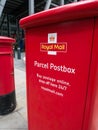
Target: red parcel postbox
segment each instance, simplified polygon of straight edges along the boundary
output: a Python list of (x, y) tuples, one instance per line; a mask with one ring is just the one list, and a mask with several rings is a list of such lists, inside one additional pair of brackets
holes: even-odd
[(15, 39), (13, 39), (8, 37), (0, 36), (0, 115), (8, 114), (9, 113), (15, 109), (16, 105), (15, 91), (14, 78), (14, 71), (13, 56), (13, 43), (15, 43)]
[[(27, 83), (27, 88), (28, 110), (28, 122), (29, 130), (92, 130), (98, 130), (97, 124), (98, 123), (93, 123), (95, 118), (94, 113), (96, 113), (96, 122), (98, 121), (98, 112), (95, 111), (96, 105), (98, 111), (98, 106), (95, 103), (95, 98), (98, 102), (97, 96), (98, 97), (95, 93), (98, 88), (98, 58), (97, 60), (98, 52), (98, 0), (91, 0), (87, 1), (83, 1), (66, 5), (59, 7), (46, 11), (40, 12), (36, 14), (27, 17), (20, 20), (20, 26), (25, 30), (26, 36), (25, 35), (26, 41), (26, 61)], [(97, 129), (93, 128), (97, 127)]]

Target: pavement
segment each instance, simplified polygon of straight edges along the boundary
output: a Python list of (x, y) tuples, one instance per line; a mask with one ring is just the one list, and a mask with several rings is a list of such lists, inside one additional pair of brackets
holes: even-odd
[(15, 53), (14, 64), (15, 82), (15, 89), (16, 95), (17, 105), (15, 110), (9, 114), (2, 116), (0, 116), (0, 130), (28, 130), (27, 125), (27, 107), (26, 103), (27, 105), (26, 100), (26, 77), (25, 64), (23, 58), (25, 54), (23, 51), (21, 54), (21, 59), (18, 59), (17, 53)]

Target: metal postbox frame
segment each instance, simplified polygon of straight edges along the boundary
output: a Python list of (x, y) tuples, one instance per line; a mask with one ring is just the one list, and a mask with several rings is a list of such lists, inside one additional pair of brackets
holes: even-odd
[(14, 70), (13, 55), (13, 44), (15, 43), (15, 39), (3, 36), (0, 36), (0, 59), (1, 63), (0, 66), (1, 70), (0, 81), (0, 115), (4, 115), (9, 113), (13, 111), (15, 109), (16, 105), (15, 89), (14, 78)]
[[(83, 1), (76, 3), (69, 4), (61, 7), (57, 7), (57, 8), (46, 11), (41, 12), (27, 17), (20, 20), (20, 25), (26, 32), (26, 57), (27, 63), (26, 61), (27, 68), (26, 66), (27, 72), (27, 86), (28, 112), (29, 124), (29, 128), (30, 130), (34, 128), (34, 130), (36, 130), (37, 126), (35, 126), (33, 127), (31, 122), (32, 122), (31, 118), (33, 109), (33, 105), (31, 111), (31, 102), (29, 101), (32, 101), (34, 99), (36, 102), (36, 97), (35, 97), (31, 100), (32, 96), (31, 93), (30, 94), (32, 84), (36, 85), (37, 84), (39, 87), (39, 84), (35, 83), (30, 84), (32, 83), (28, 80), (31, 80), (31, 77), (35, 78), (31, 75), (30, 70), (31, 70), (30, 68), (28, 72), (28, 67), (29, 69), (31, 62), (30, 64), (29, 56), (30, 56), (32, 50), (30, 49), (29, 48), (30, 42), (29, 38), (33, 39), (35, 41), (37, 40), (37, 44), (39, 41), (41, 41), (36, 39), (37, 38), (36, 35), (37, 35), (36, 31), (40, 30), (41, 29), (48, 29), (48, 27), (46, 28), (46, 26), (52, 27), (55, 26), (58, 28), (59, 24), (62, 23), (60, 26), (64, 27), (63, 26), (64, 21), (65, 22), (67, 23), (69, 22), (71, 26), (71, 22), (75, 23), (75, 21), (78, 25), (78, 22), (83, 21), (83, 20), (88, 23), (86, 20), (91, 21), (92, 31), (92, 40), (90, 48), (91, 48), (90, 57), (90, 61), (88, 73), (87, 82), (86, 96), (85, 103), (84, 116), (82, 120), (82, 125), (80, 129), (84, 130), (88, 130), (92, 127), (93, 129), (92, 117), (94, 118), (93, 110), (94, 110), (96, 105), (94, 104), (94, 100), (97, 99), (94, 95), (98, 85), (97, 79), (98, 75), (97, 69), (98, 71), (98, 63), (96, 55), (98, 54), (98, 47), (97, 43), (98, 39), (97, 37), (98, 31), (97, 32), (98, 27), (97, 23), (98, 11), (98, 1), (94, 0), (91, 0), (87, 1)], [(44, 64), (44, 65), (40, 64), (39, 66), (41, 65), (41, 67), (47, 69), (48, 67), (48, 63)], [(64, 130), (71, 127), (64, 126), (60, 128), (63, 130)], [(34, 114), (33, 112), (34, 117), (36, 117), (36, 118), (32, 120), (34, 124), (34, 120), (37, 119), (36, 115), (36, 113)], [(72, 130), (76, 130), (76, 128), (72, 128), (74, 129), (69, 129)], [(43, 119), (45, 115), (42, 115), (42, 117)], [(45, 35), (45, 32), (43, 32), (43, 35)], [(46, 91), (50, 91), (48, 88)], [(35, 70), (36, 69), (33, 69), (33, 73)], [(72, 123), (73, 122), (70, 122), (70, 126)], [(32, 56), (31, 54), (32, 58), (36, 58)], [(44, 42), (43, 45), (46, 45)], [(50, 124), (46, 123), (48, 124), (43, 124), (45, 125)], [(30, 75), (30, 79), (28, 76)], [(55, 126), (58, 124), (54, 124)], [(80, 25), (76, 26), (79, 27), (79, 26)], [(52, 90), (51, 93), (53, 93)], [(92, 125), (92, 126), (90, 125), (91, 123)], [(42, 75), (37, 75), (40, 76)], [(47, 88), (42, 88), (45, 89)], [(40, 127), (40, 122), (39, 125)], [(44, 126), (43, 129), (45, 128)], [(30, 111), (29, 109), (30, 107)]]

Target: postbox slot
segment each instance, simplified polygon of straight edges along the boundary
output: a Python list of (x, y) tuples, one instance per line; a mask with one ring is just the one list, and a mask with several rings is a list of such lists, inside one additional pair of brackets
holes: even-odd
[(11, 52), (0, 52), (0, 55), (11, 55)]

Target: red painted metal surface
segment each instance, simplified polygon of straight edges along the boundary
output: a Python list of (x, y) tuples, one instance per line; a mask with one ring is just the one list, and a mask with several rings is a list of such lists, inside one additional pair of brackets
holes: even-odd
[(93, 90), (94, 92), (92, 98), (92, 107), (93, 105), (91, 115), (90, 125), (89, 129), (92, 130), (98, 130), (98, 18), (96, 18), (95, 23), (94, 39), (93, 53), (92, 58), (91, 75), (90, 82), (90, 86), (93, 86)]
[(0, 36), (0, 43), (7, 43), (11, 44), (15, 43), (15, 39), (3, 36)]
[(47, 11), (40, 12), (36, 14), (32, 15), (22, 19), (21, 21), (20, 19), (20, 23), (21, 27), (26, 29), (27, 28), (35, 27), (36, 26), (47, 25), (53, 23), (51, 24), (59, 22), (72, 20), (84, 18), (90, 18), (88, 17), (98, 16), (98, 0), (86, 0), (88, 1), (83, 1), (75, 3), (69, 4), (55, 8), (51, 9)]
[[(98, 119), (93, 112), (94, 110), (96, 114), (96, 106), (94, 103), (97, 99), (97, 95), (95, 99), (95, 92), (98, 85), (96, 73), (98, 62), (95, 62), (98, 51), (97, 38), (97, 33), (98, 27), (95, 16), (98, 16), (98, 1), (92, 0), (93, 1), (88, 1), (71, 4), (33, 15), (23, 19), (20, 22), (20, 26), (25, 29), (26, 35), (26, 56), (27, 88), (28, 110), (28, 122), (29, 130), (89, 130), (93, 130), (93, 118)], [(57, 45), (62, 42), (61, 46)], [(92, 126), (89, 125), (92, 124)]]
[(15, 39), (10, 38), (6, 37), (4, 37), (0, 36), (0, 69), (1, 67), (0, 74), (0, 96), (5, 95), (10, 93), (15, 89), (14, 80), (14, 70), (13, 55), (13, 43), (15, 43)]

